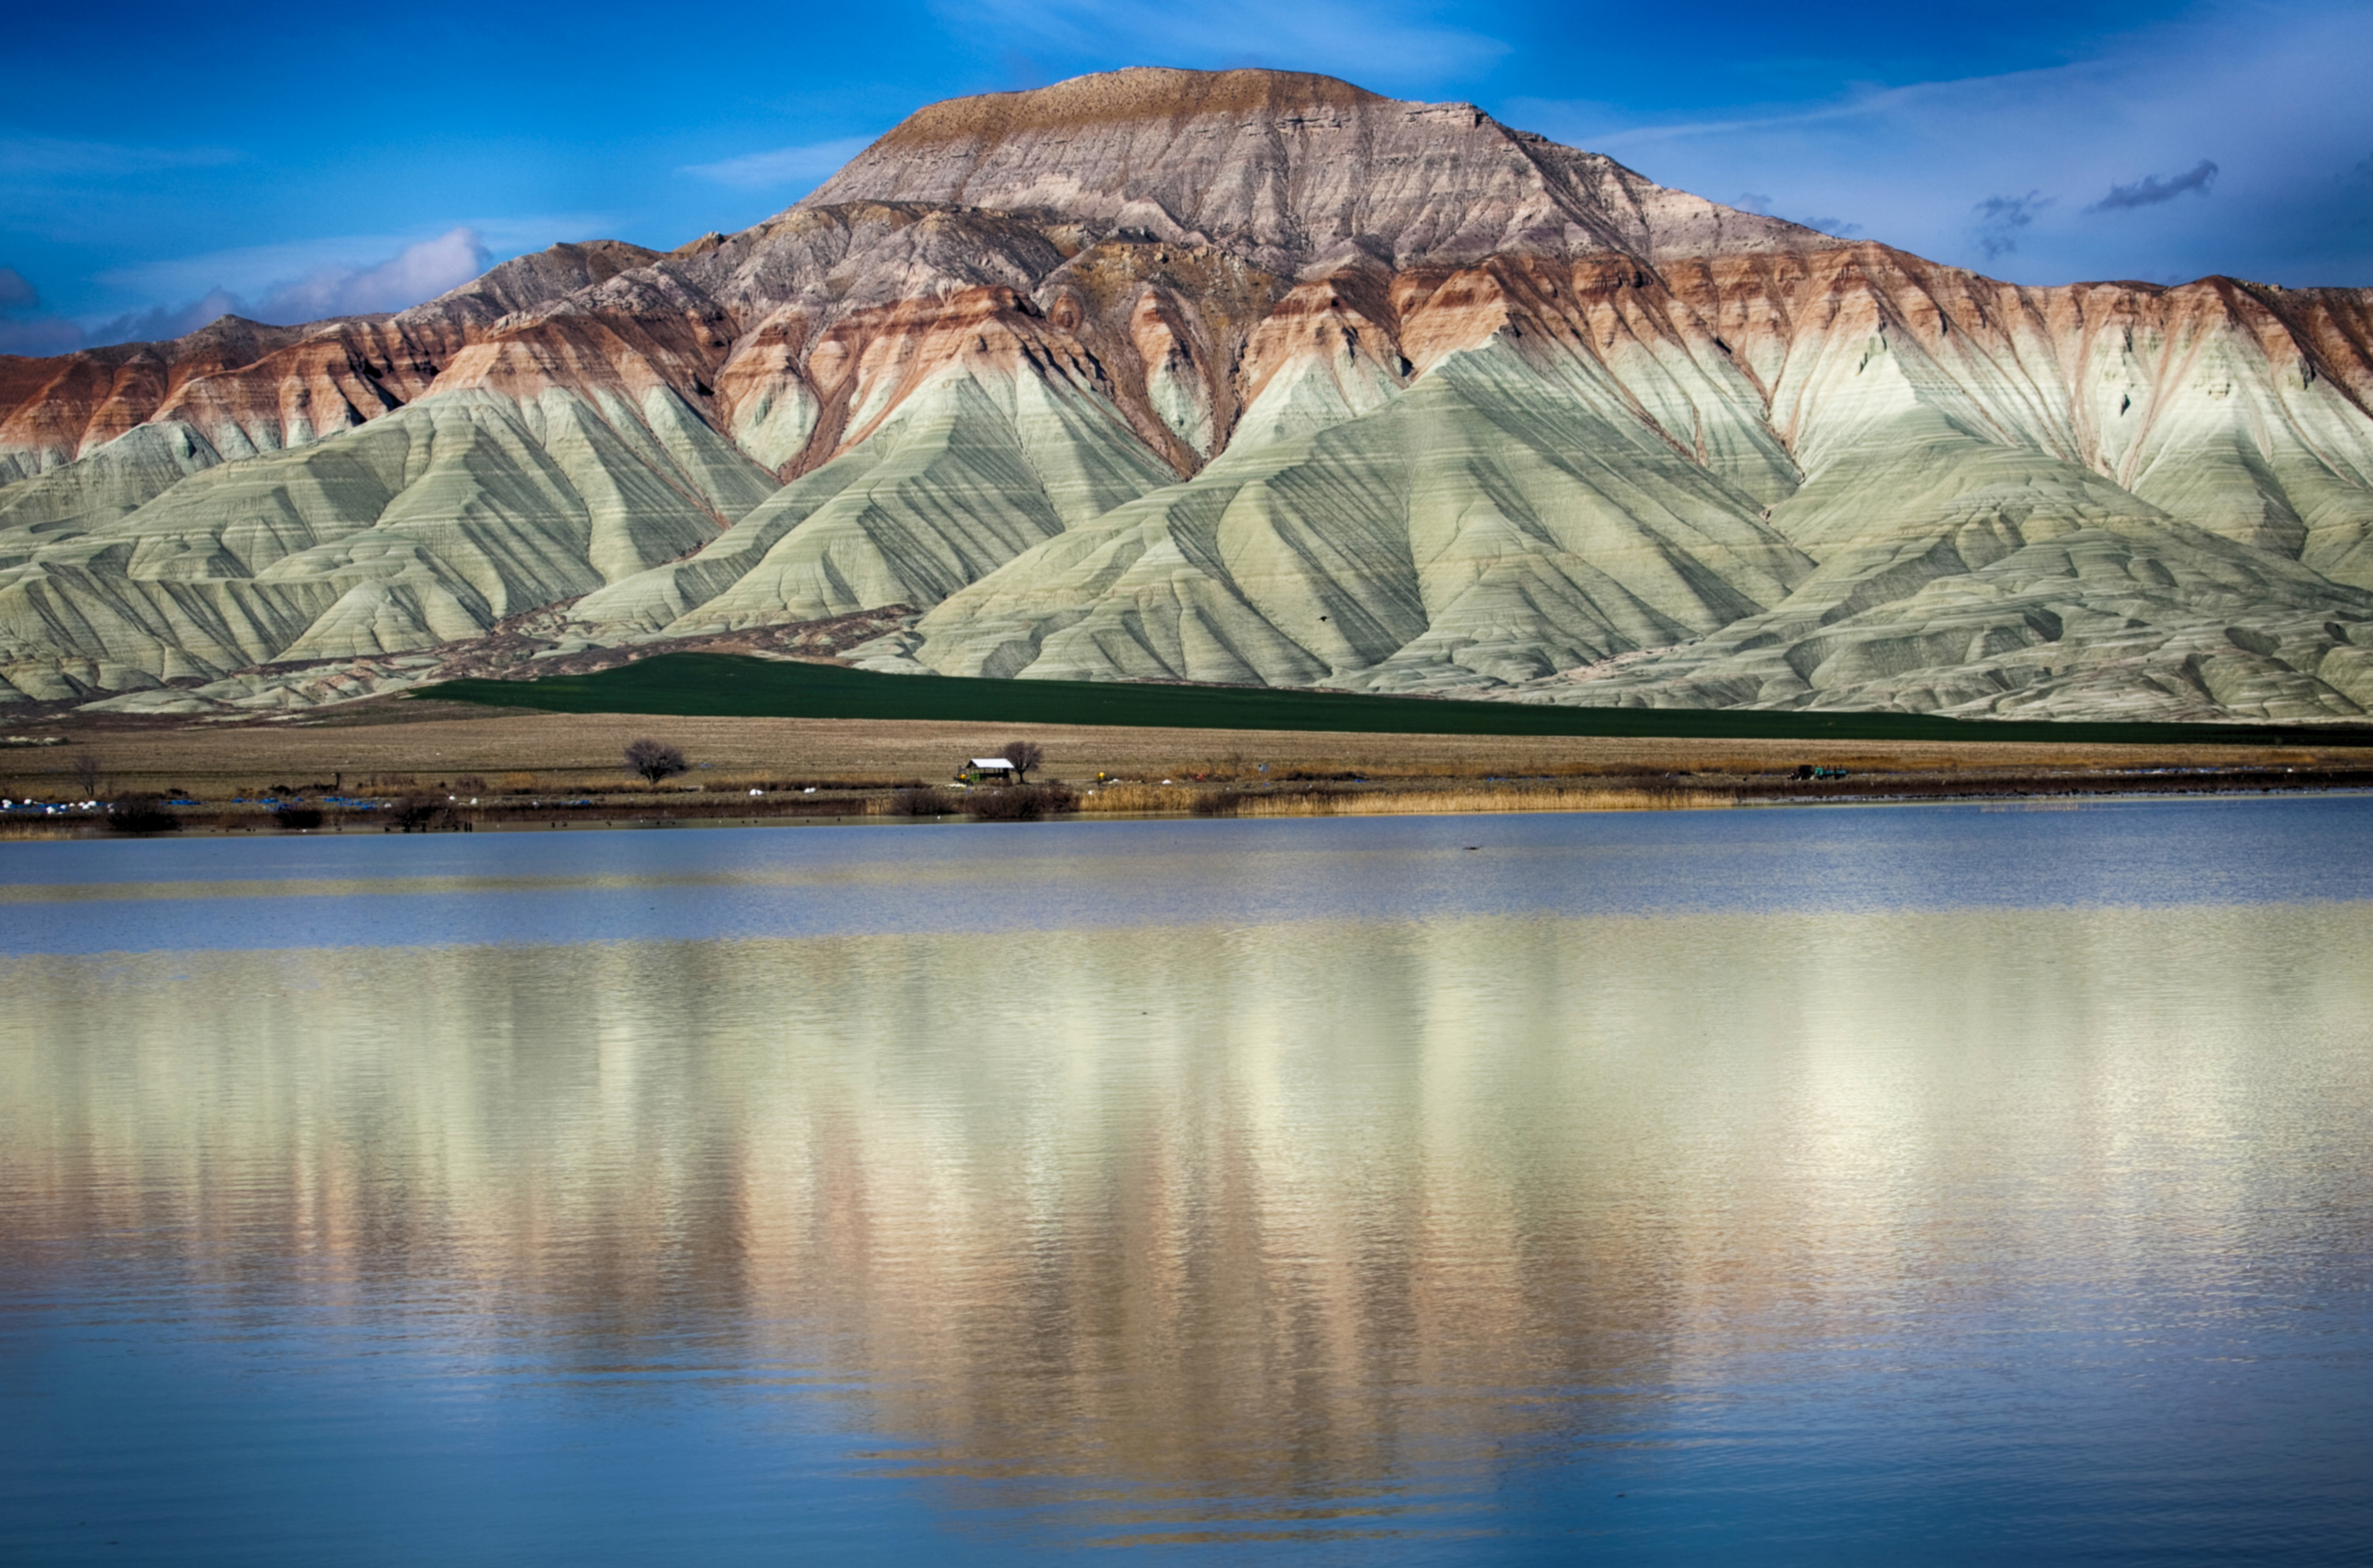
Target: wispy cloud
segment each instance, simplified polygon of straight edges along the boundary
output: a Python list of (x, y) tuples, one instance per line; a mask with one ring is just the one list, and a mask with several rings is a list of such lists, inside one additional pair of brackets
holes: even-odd
[[(131, 294), (158, 299), (192, 298), (218, 287), (257, 305), (274, 299), (293, 307), (308, 296), (329, 297), (336, 280), (373, 278), (393, 288), (399, 280), (449, 278), (431, 292), (439, 292), (473, 274), (460, 270), (473, 264), (482, 272), (487, 249), (479, 226), (467, 224), (427, 238), (391, 235), (332, 237), (163, 259), (99, 273), (98, 281)], [(360, 282), (356, 287), (368, 292), (373, 285)], [(390, 297), (385, 287), (373, 297)]]
[(216, 167), (241, 161), (243, 155), (233, 149), (216, 147), (146, 147), (53, 138), (0, 136), (0, 174), (15, 179), (68, 178), (86, 179), (141, 175), (190, 168)]
[(1727, 203), (1741, 210), (1773, 216), (1841, 238), (1851, 238), (1863, 233), (1863, 226), (1833, 215), (1802, 216), (1776, 212), (1771, 196), (1755, 192), (1742, 192)]
[(2206, 197), (2219, 172), (2219, 165), (2204, 158), (2189, 172), (2163, 181), (2154, 173), (2133, 184), (2113, 185), (2106, 197), (2084, 209), (2089, 214), (2157, 205), (2188, 192)]
[(33, 282), (13, 267), (0, 266), (0, 354), (43, 355), (71, 351), (82, 342), (81, 331), (72, 322), (43, 311), (40, 291)]
[[(1720, 138), (1752, 133), (1801, 130), (1809, 127), (1884, 117), (1914, 104), (1924, 89), (1921, 85), (1886, 89), (1863, 89), (1837, 102), (1767, 114), (1638, 125), (1590, 134), (1587, 140), (1591, 149), (1611, 154), (1625, 149), (1698, 138)], [(1510, 111), (1520, 115), (1527, 109), (1540, 109), (1555, 115), (1560, 106), (1535, 100), (1512, 106)]]
[(872, 141), (871, 137), (847, 137), (754, 153), (711, 163), (687, 166), (684, 172), (721, 184), (747, 190), (766, 190), (819, 182), (832, 175)]
[[(92, 344), (170, 339), (193, 331), (228, 313), (283, 325), (333, 317), (400, 310), (463, 285), (485, 271), (492, 256), (478, 230), (462, 226), (425, 240), (398, 245), (394, 252), (357, 262), (315, 260), (323, 242), (237, 251), (149, 265), (110, 275), (107, 281), (161, 293), (169, 302), (88, 325), (84, 340)], [(313, 263), (293, 276), (272, 277), (266, 268), (295, 256), (305, 256)], [(190, 287), (190, 279), (212, 279), (202, 288)]]
[(460, 227), (406, 247), (384, 260), (363, 267), (328, 266), (271, 290), (259, 303), (260, 319), (286, 322), (317, 319), (332, 316), (400, 310), (466, 283), (485, 272), (492, 257), (479, 234), (469, 227)]
[(2016, 250), (2018, 232), (2031, 226), (2038, 214), (2055, 204), (2056, 198), (2044, 196), (2032, 190), (2024, 195), (2016, 197), (1990, 196), (1975, 204), (1977, 242), (1990, 261)]
[[(2004, 268), (2021, 282), (2230, 273), (2293, 284), (2373, 284), (2373, 224), (2334, 203), (2334, 178), (2348, 191), (2373, 142), (2373, 97), (2362, 89), (2362, 61), (2373, 57), (2373, 10), (2354, 0), (2206, 0), (2180, 18), (2102, 41), (2092, 56), (2051, 68), (1861, 89), (1823, 104), (1749, 106), (1737, 112), (1646, 117), (1597, 102), (1516, 101), (1499, 106), (1505, 119), (1622, 158), (1657, 180), (1692, 190), (1765, 192), (1775, 213), (1849, 213), (1875, 237), (1946, 262)], [(2167, 173), (2167, 148), (2207, 142), (2216, 155)]]
[(166, 341), (188, 334), (228, 314), (257, 319), (246, 303), (228, 291), (216, 287), (193, 300), (124, 314), (88, 328), (77, 346)]

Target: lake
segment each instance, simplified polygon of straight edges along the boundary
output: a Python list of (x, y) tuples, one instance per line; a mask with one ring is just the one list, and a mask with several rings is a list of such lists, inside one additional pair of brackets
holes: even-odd
[(0, 1561), (31, 1563), (1026, 1562), (1070, 1549), (1298, 1562), (2331, 1563), (2373, 1551), (2373, 798), (2123, 802), (2048, 812), (1943, 807), (1444, 819), (1108, 822), (7, 844), (0, 863)]

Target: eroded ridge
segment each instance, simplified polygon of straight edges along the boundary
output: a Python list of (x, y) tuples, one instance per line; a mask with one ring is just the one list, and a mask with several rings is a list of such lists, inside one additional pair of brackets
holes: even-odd
[(231, 714), (381, 691), (532, 612), (574, 653), (877, 617), (880, 635), (828, 654), (871, 668), (1029, 679), (1181, 679), (1618, 705), (1874, 708), (1969, 714), (2318, 719), (2373, 709), (2373, 294), (2205, 281), (2026, 288), (1707, 202), (1456, 104), (1406, 104), (1313, 75), (1130, 70), (924, 108), (787, 213), (663, 254), (608, 241), (555, 246), (403, 313), (278, 328), (226, 319), (187, 338), (0, 366), (0, 700)]

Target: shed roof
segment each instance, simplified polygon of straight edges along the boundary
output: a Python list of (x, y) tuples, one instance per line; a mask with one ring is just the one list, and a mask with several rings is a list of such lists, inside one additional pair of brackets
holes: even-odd
[(976, 758), (971, 760), (971, 767), (980, 770), (999, 770), (1013, 771), (1013, 764), (1004, 758)]

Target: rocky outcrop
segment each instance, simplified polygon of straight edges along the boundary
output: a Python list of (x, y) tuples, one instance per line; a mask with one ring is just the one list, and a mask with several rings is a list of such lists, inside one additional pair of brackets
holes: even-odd
[(387, 662), (565, 599), (571, 644), (711, 637), (910, 605), (919, 611), (860, 652), (875, 667), (1025, 678), (1189, 679), (1586, 703), (1879, 707), (1965, 713), (2350, 718), (2373, 706), (2373, 293), (2203, 283), (2025, 288), (1706, 202), (1457, 105), (1401, 104), (1317, 75), (1136, 70), (924, 109), (776, 219), (662, 254), (609, 243), (554, 247), (401, 315), (276, 329), (228, 319), (179, 342), (0, 365), (0, 672), (25, 696), (257, 681), (344, 658)]

